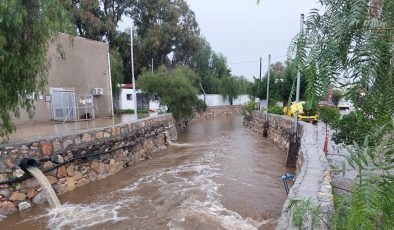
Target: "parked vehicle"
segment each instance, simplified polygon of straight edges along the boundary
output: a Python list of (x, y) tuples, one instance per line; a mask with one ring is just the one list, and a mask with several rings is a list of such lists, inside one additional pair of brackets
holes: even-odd
[(315, 123), (318, 121), (318, 115), (307, 115), (304, 113), (304, 109), (305, 101), (302, 101), (298, 103), (294, 102), (292, 102), (290, 108), (287, 106), (283, 107), (283, 113), (288, 116), (293, 117), (294, 117), (295, 113), (295, 111), (298, 111), (298, 119), (304, 121), (308, 122)]

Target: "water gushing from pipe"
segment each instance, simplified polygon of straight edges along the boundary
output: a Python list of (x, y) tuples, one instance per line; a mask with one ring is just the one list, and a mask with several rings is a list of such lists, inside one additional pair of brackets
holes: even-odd
[(34, 176), (38, 181), (45, 192), (47, 196), (46, 197), (49, 203), (51, 208), (61, 208), (61, 204), (55, 192), (47, 178), (42, 172), (41, 170), (36, 167), (35, 167), (30, 166), (25, 169)]

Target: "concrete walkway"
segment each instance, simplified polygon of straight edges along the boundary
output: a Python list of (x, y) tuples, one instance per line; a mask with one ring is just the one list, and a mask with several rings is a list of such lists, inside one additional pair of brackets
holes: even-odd
[[(54, 122), (46, 123), (39, 123), (23, 125), (17, 125), (16, 132), (10, 135), (9, 143), (20, 143), (28, 141), (59, 136), (66, 135), (74, 134), (82, 130), (86, 130), (96, 128), (110, 126), (115, 125), (121, 123), (137, 120), (134, 114), (125, 114), (111, 118), (99, 118), (94, 120), (86, 121), (82, 121), (67, 123), (58, 123)], [(156, 116), (156, 113), (152, 113), (150, 114), (139, 114), (138, 117), (139, 119), (151, 116)]]

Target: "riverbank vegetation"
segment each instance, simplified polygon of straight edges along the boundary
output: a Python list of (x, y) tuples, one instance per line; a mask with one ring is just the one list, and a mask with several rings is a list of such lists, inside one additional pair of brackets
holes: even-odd
[(394, 195), (393, 161), (394, 147), (393, 143), (394, 85), (394, 2), (382, 0), (329, 0), (320, 2), (322, 6), (321, 10), (313, 9), (305, 19), (306, 31), (297, 35), (291, 45), (290, 50), (294, 56), (295, 65), (299, 67), (303, 78), (306, 80), (305, 99), (317, 102), (325, 98), (331, 85), (343, 87), (347, 89), (346, 97), (352, 100), (357, 107), (355, 111), (342, 117), (335, 127), (337, 131), (334, 140), (349, 146), (347, 155), (343, 165), (354, 168), (357, 173), (356, 181), (347, 195), (336, 196), (335, 203), (336, 208), (332, 216), (331, 229), (393, 229)]
[(198, 77), (191, 69), (184, 67), (180, 67), (173, 69), (168, 69), (163, 66), (152, 74), (150, 71), (143, 72), (137, 82), (141, 89), (151, 98), (160, 98), (160, 103), (168, 108), (168, 112), (171, 112), (177, 120), (181, 118), (190, 118), (195, 111), (200, 111), (206, 108), (205, 102), (199, 100), (197, 96), (198, 90)]

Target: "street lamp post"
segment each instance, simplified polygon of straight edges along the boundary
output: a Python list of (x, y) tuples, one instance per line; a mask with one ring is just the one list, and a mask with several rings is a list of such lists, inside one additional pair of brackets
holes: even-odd
[(134, 67), (134, 62), (133, 45), (133, 23), (132, 21), (130, 32), (130, 42), (131, 60), (131, 70), (132, 76), (133, 94), (133, 100), (134, 110), (134, 114), (136, 118), (137, 119), (138, 119), (137, 110), (137, 103), (136, 86), (135, 82)]

